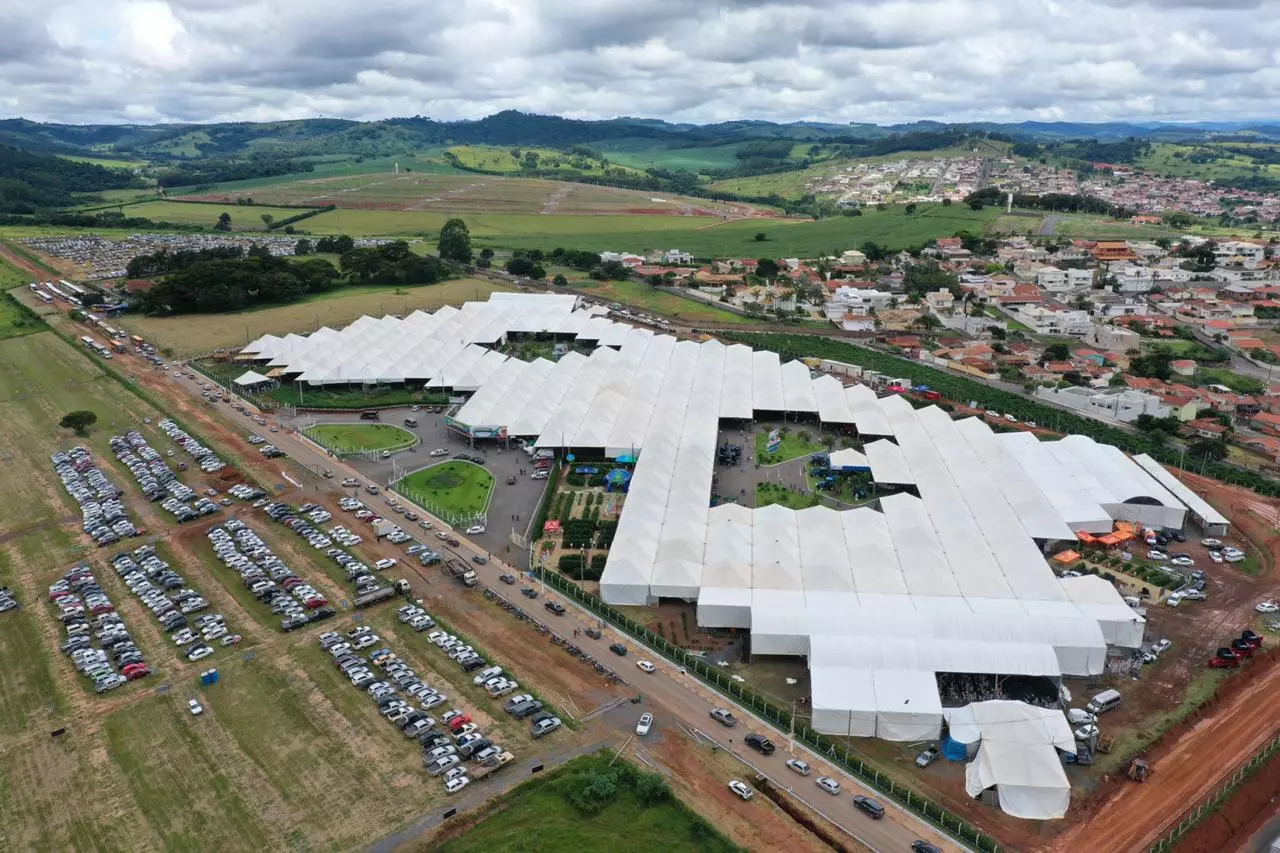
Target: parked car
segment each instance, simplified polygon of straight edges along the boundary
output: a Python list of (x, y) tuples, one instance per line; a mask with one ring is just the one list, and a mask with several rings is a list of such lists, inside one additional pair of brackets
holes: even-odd
[(787, 759), (786, 765), (788, 768), (802, 776), (807, 776), (810, 772), (810, 766), (805, 762), (796, 758)]
[(201, 715), (204, 711), (204, 709), (200, 702), (195, 699), (189, 699), (187, 705), (190, 713), (194, 716)]
[(646, 736), (650, 732), (654, 719), (651, 713), (646, 712), (641, 715), (635, 729), (637, 736)]
[(729, 789), (744, 800), (750, 800), (753, 796), (753, 791), (747, 784), (739, 780), (731, 780), (728, 784)]
[(936, 747), (930, 747), (925, 750), (916, 758), (915, 763), (917, 767), (922, 768), (927, 767), (937, 759), (940, 753)]
[(637, 667), (642, 671), (647, 673), (651, 673), (655, 672), (656, 668), (650, 661), (644, 660), (638, 660), (636, 663)]

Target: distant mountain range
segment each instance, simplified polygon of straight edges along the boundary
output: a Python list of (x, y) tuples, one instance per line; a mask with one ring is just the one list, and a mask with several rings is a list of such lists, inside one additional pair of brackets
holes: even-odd
[(736, 121), (699, 125), (630, 117), (593, 121), (506, 111), (475, 121), (443, 122), (420, 116), (365, 122), (336, 119), (314, 119), (261, 123), (126, 125), (70, 125), (34, 122), (23, 119), (0, 120), (0, 144), (50, 154), (134, 157), (157, 161), (176, 161), (214, 157), (293, 157), (335, 154), (378, 156), (404, 153), (447, 144), (534, 145), (556, 147), (596, 144), (624, 139), (645, 139), (674, 148), (714, 145), (765, 139), (821, 142), (877, 140), (895, 136), (969, 131), (1018, 140), (1051, 141), (1069, 139), (1115, 140), (1133, 137), (1154, 141), (1194, 141), (1230, 137), (1280, 141), (1280, 121), (1178, 123), (1150, 122), (1078, 123), (1069, 122), (969, 123), (916, 122), (883, 126), (863, 123)]

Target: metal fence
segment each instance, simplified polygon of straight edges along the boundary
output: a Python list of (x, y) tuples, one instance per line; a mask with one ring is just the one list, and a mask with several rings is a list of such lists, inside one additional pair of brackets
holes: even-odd
[(733, 698), (782, 730), (794, 730), (795, 737), (832, 762), (954, 838), (984, 853), (993, 853), (1001, 849), (996, 841), (967, 822), (928, 799), (902, 785), (848, 749), (809, 727), (793, 720), (791, 713), (738, 683), (700, 658), (671, 643), (556, 573), (536, 566), (533, 570), (546, 582), (616, 627), (661, 653), (716, 690)]
[(1180, 840), (1230, 796), (1232, 792), (1280, 752), (1280, 735), (1277, 735), (1250, 758), (1238, 767), (1235, 772), (1214, 791), (1185, 813), (1174, 828), (1151, 847), (1151, 853), (1164, 853), (1173, 849)]
[(474, 525), (487, 525), (487, 516), (485, 512), (468, 515), (462, 515), (449, 512), (433, 502), (421, 491), (403, 485), (403, 479), (388, 484), (388, 488), (427, 511), (431, 515), (444, 521), (454, 528), (465, 528)]

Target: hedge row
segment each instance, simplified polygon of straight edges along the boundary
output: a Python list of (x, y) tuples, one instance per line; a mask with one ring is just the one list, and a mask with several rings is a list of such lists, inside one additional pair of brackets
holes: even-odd
[[(964, 403), (976, 401), (980, 407), (1014, 415), (1020, 420), (1056, 424), (1064, 433), (1084, 435), (1132, 454), (1145, 453), (1164, 464), (1176, 466), (1180, 463), (1179, 452), (1170, 446), (1153, 442), (1146, 437), (1078, 415), (1047, 406), (1025, 396), (993, 387), (956, 374), (841, 341), (815, 336), (759, 332), (718, 331), (720, 337), (776, 352), (785, 358), (815, 357), (847, 362), (896, 378), (906, 378), (918, 385), (926, 385), (946, 398)], [(1203, 469), (1207, 476), (1269, 496), (1280, 495), (1280, 483), (1253, 471), (1220, 462), (1208, 462)]]

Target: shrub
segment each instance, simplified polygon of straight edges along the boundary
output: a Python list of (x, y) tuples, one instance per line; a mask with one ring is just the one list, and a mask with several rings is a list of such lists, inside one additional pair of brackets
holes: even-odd
[(672, 793), (670, 788), (660, 775), (652, 773), (642, 773), (635, 782), (634, 788), (637, 799), (641, 805), (647, 807), (664, 802), (670, 798)]

